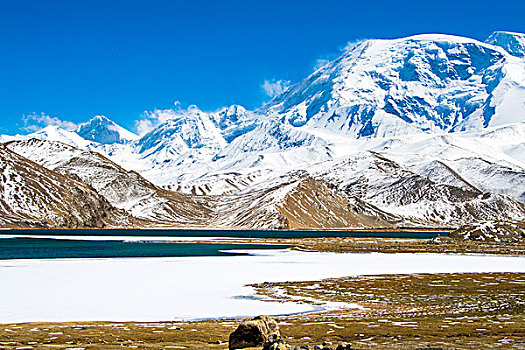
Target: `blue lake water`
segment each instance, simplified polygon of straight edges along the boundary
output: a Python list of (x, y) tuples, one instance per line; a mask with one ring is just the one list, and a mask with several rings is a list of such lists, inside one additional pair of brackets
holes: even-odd
[(0, 234), (19, 235), (49, 235), (58, 236), (62, 235), (69, 236), (146, 236), (169, 237), (223, 237), (246, 238), (302, 238), (325, 237), (367, 237), (390, 238), (433, 238), (439, 234), (443, 235), (447, 235), (448, 231), (338, 231), (291, 230), (214, 230), (154, 229), (90, 229), (39, 229), (21, 230), (10, 230), (0, 231)]
[[(162, 257), (219, 256), (243, 254), (232, 250), (279, 249), (290, 247), (285, 245), (243, 244), (217, 243), (171, 243), (159, 241), (151, 241), (156, 237), (165, 239), (169, 237), (176, 239), (182, 237), (193, 237), (197, 238), (208, 237), (257, 238), (300, 238), (323, 237), (380, 237), (403, 238), (431, 238), (437, 236), (438, 232), (423, 231), (419, 232), (387, 231), (278, 231), (216, 230), (5, 230), (0, 232), (0, 260), (11, 259), (73, 258)], [(129, 237), (148, 237), (142, 241), (129, 241)]]
[(0, 260), (11, 259), (32, 259), (55, 258), (112, 258), (135, 257), (176, 257), (205, 256), (244, 255), (238, 252), (232, 253), (227, 250), (281, 249), (289, 247), (283, 245), (277, 246), (250, 244), (179, 243), (107, 241), (39, 238), (0, 238)]

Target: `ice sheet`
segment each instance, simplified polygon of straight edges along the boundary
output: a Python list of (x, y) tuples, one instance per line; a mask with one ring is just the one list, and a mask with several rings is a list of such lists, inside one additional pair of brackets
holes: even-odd
[(264, 250), (249, 256), (163, 258), (6, 260), (0, 262), (0, 323), (35, 321), (161, 321), (246, 316), (265, 314), (275, 315), (311, 311), (310, 306), (292, 303), (265, 302), (253, 298), (253, 290), (245, 285), (251, 283), (270, 281), (300, 281), (356, 275), (411, 273), (494, 272), (525, 272), (525, 257), (469, 255), (422, 254), (346, 254), (305, 252), (286, 250)]

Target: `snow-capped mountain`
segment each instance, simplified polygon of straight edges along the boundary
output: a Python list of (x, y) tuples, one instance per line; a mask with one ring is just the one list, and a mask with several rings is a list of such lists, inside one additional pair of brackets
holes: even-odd
[(129, 131), (118, 125), (104, 116), (97, 116), (87, 122), (79, 125), (77, 130), (77, 134), (86, 140), (97, 142), (102, 144), (115, 143), (121, 143), (138, 139), (137, 135)]
[[(195, 106), (191, 106), (185, 110), (168, 110), (154, 111), (150, 117), (162, 119), (164, 121), (137, 141), (138, 153), (141, 153), (143, 158), (147, 158), (151, 155), (155, 155), (159, 164), (167, 160), (172, 161), (181, 155), (187, 157), (187, 153), (193, 150), (208, 150), (215, 154), (239, 136), (253, 130), (259, 122), (253, 112), (248, 112), (242, 106), (234, 105), (213, 113), (205, 113)], [(163, 118), (154, 115), (159, 113)]]
[(214, 112), (206, 112), (192, 106), (185, 110), (156, 110), (146, 115), (147, 120), (159, 123), (140, 138), (104, 117), (96, 117), (73, 132), (50, 126), (30, 135), (2, 136), (10, 150), (49, 169), (88, 183), (112, 204), (136, 217), (156, 224), (219, 227), (279, 228), (320, 227), (381, 227), (402, 225), (453, 226), (485, 220), (525, 220), (525, 82), (524, 33), (495, 32), (486, 42), (447, 35), (428, 34), (393, 40), (368, 40), (349, 45), (340, 57), (321, 68), (256, 111), (248, 111), (237, 104)]
[[(525, 120), (525, 74), (523, 60), (508, 53), (501, 47), (465, 38), (443, 35), (418, 35), (412, 37), (394, 40), (368, 40), (349, 46), (342, 56), (319, 69), (303, 81), (291, 87), (263, 108), (264, 112), (283, 118), (291, 125), (305, 129), (327, 130), (339, 135), (347, 135), (355, 138), (371, 136), (380, 137), (427, 132), (450, 132), (476, 129)], [(494, 44), (502, 44), (502, 40), (495, 40)]]
[(66, 130), (54, 125), (49, 125), (40, 130), (30, 134), (26, 135), (17, 135), (9, 137), (5, 137), (5, 142), (9, 141), (30, 139), (33, 138), (41, 140), (44, 140), (60, 142), (74, 146), (80, 148), (88, 148), (93, 142), (87, 140), (83, 138), (75, 132), (73, 131)]
[(226, 143), (220, 132), (215, 121), (210, 114), (200, 111), (196, 106), (192, 106), (184, 113), (172, 113), (170, 118), (142, 137), (137, 143), (138, 151), (145, 158), (154, 156), (156, 163), (162, 163), (168, 161), (173, 161), (181, 156), (188, 157), (192, 150), (199, 149), (204, 149), (215, 152), (223, 147)]
[[(525, 205), (517, 199), (487, 190), (483, 187), (477, 187), (463, 178), (460, 174), (465, 170), (468, 175), (471, 169), (457, 165), (450, 167), (443, 161), (435, 161), (431, 164), (424, 162), (412, 163), (413, 159), (402, 158), (404, 164), (394, 161), (393, 153), (366, 151), (340, 160), (319, 164), (311, 169), (315, 178), (322, 179), (338, 188), (340, 193), (349, 199), (363, 201), (376, 207), (385, 212), (397, 215), (409, 221), (435, 225), (444, 224), (451, 226), (461, 225), (462, 222), (474, 222), (478, 220), (492, 220), (500, 215), (517, 220), (523, 218)], [(518, 183), (525, 174), (522, 170), (518, 176), (508, 176)], [(489, 167), (488, 163), (482, 171), (472, 171), (470, 178), (475, 178), (477, 174)], [(500, 175), (495, 177), (506, 178)]]
[(506, 51), (512, 55), (521, 58), (525, 57), (525, 34), (501, 31), (496, 31), (487, 39), (486, 43), (502, 47)]

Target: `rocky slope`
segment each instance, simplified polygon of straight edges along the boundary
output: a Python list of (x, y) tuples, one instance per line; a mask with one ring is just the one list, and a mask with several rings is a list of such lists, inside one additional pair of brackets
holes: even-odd
[(91, 227), (95, 228), (108, 227), (121, 227), (137, 225), (137, 221), (132, 218), (125, 212), (115, 208), (92, 188), (84, 183), (73, 178), (45, 168), (11, 151), (0, 144), (0, 226), (7, 227), (67, 227), (71, 228)]
[(525, 222), (512, 222), (491, 221), (487, 222), (465, 225), (450, 234), (451, 239), (495, 243), (516, 243), (525, 241)]
[(212, 196), (217, 213), (212, 222), (221, 227), (238, 227), (268, 229), (302, 229), (325, 228), (329, 229), (344, 228), (386, 227), (394, 225), (395, 220), (388, 221), (365, 212), (340, 195), (323, 180), (316, 180), (308, 176), (307, 172), (293, 172), (228, 195)]
[(311, 179), (305, 174), (292, 174), (274, 180), (272, 186), (265, 184), (256, 189), (252, 188), (227, 195), (217, 196), (204, 196), (184, 194), (162, 189), (152, 184), (135, 172), (126, 170), (97, 153), (83, 150), (62, 143), (33, 139), (21, 141), (13, 141), (6, 144), (7, 148), (27, 157), (45, 167), (62, 174), (76, 178), (88, 183), (113, 205), (126, 211), (136, 217), (147, 220), (153, 224), (175, 226), (193, 226), (247, 228), (330, 228), (389, 226), (387, 222), (373, 217), (356, 213), (349, 202), (335, 193), (325, 182)]
[(290, 229), (309, 228), (343, 228), (347, 227), (356, 228), (375, 228), (380, 227), (384, 228), (392, 226), (395, 222), (385, 220), (375, 213), (367, 213), (336, 192), (329, 184), (321, 180), (316, 180), (309, 177), (300, 181), (293, 190), (286, 194), (282, 202), (278, 204), (277, 208), (279, 212), (284, 219), (284, 228)]
[(525, 215), (525, 205), (517, 200), (507, 196), (488, 192), (483, 192), (463, 179), (455, 172), (445, 167), (443, 171), (449, 171), (448, 177), (433, 180), (430, 176), (424, 176), (408, 169), (384, 155), (368, 151), (355, 156), (349, 157), (341, 161), (333, 162), (328, 168), (323, 164), (315, 174), (317, 178), (321, 178), (335, 186), (341, 194), (350, 199), (355, 198), (375, 206), (386, 212), (398, 215), (404, 219), (405, 223), (417, 223), (425, 225), (436, 226), (442, 225), (453, 226), (466, 222), (472, 222), (482, 220), (493, 220), (502, 217), (518, 220)]
[(13, 141), (6, 144), (7, 148), (47, 168), (62, 174), (74, 177), (90, 185), (109, 202), (116, 207), (124, 210), (133, 216), (142, 219), (151, 221), (156, 224), (179, 225), (197, 225), (202, 224), (202, 219), (210, 216), (210, 209), (206, 207), (206, 199), (161, 189), (143, 178), (140, 174), (133, 171), (128, 171), (98, 153), (79, 149), (60, 142), (47, 141), (34, 139), (19, 141)]

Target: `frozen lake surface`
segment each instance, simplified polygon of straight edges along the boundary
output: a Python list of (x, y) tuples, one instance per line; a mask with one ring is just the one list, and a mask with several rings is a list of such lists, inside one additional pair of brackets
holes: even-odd
[(312, 311), (310, 306), (301, 304), (266, 302), (253, 298), (253, 290), (244, 285), (257, 282), (302, 281), (356, 275), (412, 273), (497, 272), (525, 272), (525, 257), (468, 255), (423, 254), (380, 254), (345, 254), (304, 252), (282, 249), (237, 251), (248, 255), (186, 257), (66, 259), (25, 259), (0, 261), (0, 323), (39, 321), (162, 321), (247, 316), (262, 314), (276, 315)]

